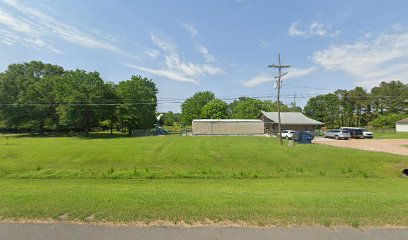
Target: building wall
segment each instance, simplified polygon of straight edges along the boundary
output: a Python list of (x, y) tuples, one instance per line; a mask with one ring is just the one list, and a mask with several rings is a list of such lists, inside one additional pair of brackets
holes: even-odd
[(264, 134), (264, 122), (221, 122), (223, 121), (217, 122), (218, 121), (210, 122), (194, 122), (193, 120), (192, 127), (193, 131), (193, 135), (260, 135)]
[(408, 123), (396, 123), (396, 132), (408, 132)]

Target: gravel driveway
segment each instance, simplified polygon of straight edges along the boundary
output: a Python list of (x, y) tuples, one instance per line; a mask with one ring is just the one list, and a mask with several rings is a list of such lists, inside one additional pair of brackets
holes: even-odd
[(404, 155), (408, 156), (408, 139), (360, 139), (338, 140), (330, 139), (318, 137), (313, 140), (313, 143), (318, 144), (323, 144), (332, 146), (353, 148), (357, 149), (381, 152), (391, 153), (400, 155)]

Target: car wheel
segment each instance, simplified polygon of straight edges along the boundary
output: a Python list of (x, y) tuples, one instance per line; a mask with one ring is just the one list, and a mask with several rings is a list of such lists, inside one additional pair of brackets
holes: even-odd
[(345, 138), (345, 140), (349, 140), (349, 138)]
[(337, 140), (339, 140), (339, 136), (336, 135), (335, 138)]

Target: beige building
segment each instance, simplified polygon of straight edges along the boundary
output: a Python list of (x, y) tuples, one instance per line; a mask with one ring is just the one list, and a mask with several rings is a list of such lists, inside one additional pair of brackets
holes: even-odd
[[(307, 117), (299, 112), (281, 112), (281, 130), (289, 130), (310, 131), (314, 131), (315, 129), (324, 125), (324, 123), (315, 120)], [(278, 112), (266, 112), (262, 111), (259, 116), (259, 119), (263, 121), (265, 125), (265, 131), (269, 133), (278, 133)]]
[(192, 121), (192, 127), (193, 135), (264, 135), (264, 122), (260, 120), (246, 119), (197, 119)]
[(395, 123), (396, 127), (396, 132), (408, 132), (408, 118), (404, 118), (406, 119), (403, 119)]

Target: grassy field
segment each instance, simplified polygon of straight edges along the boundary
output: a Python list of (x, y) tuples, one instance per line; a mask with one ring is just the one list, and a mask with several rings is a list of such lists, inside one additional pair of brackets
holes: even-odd
[(191, 179), (151, 180), (30, 180), (0, 180), (0, 214), (5, 218), (47, 218), (89, 221), (91, 216), (93, 221), (126, 222), (140, 221), (148, 223), (159, 219), (174, 222), (182, 220), (189, 223), (210, 219), (217, 222), (242, 220), (253, 225), (324, 225), (329, 226), (348, 225), (356, 227), (363, 226), (383, 226), (384, 224), (402, 226), (408, 226), (407, 210), (408, 208), (407, 183), (405, 179), (373, 179), (294, 178), (290, 179), (246, 179), (234, 180), (230, 179), (214, 180)]
[(374, 138), (377, 139), (408, 139), (408, 132), (389, 132), (383, 133), (379, 132), (375, 132), (374, 134)]
[(215, 221), (243, 221), (256, 225), (319, 224), (323, 225), (380, 226), (389, 225), (408, 226), (408, 203), (407, 180), (400, 177), (402, 168), (408, 168), (408, 157), (395, 155), (316, 145), (279, 146), (276, 139), (257, 137), (185, 137), (175, 136), (132, 138), (122, 137), (103, 137), (98, 134), (88, 137), (45, 137), (11, 136), (6, 143), (5, 137), (0, 138), (0, 219), (20, 218), (41, 219), (49, 218), (58, 219), (122, 222), (148, 222), (157, 220), (194, 222), (209, 219)]

